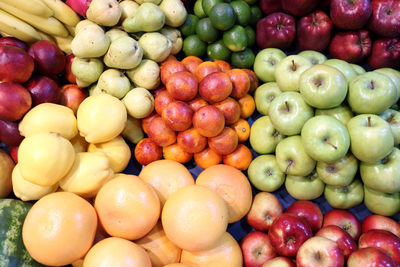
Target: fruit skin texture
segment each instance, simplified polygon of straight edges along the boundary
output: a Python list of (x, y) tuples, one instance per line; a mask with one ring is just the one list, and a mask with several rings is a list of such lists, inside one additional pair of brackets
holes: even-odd
[(384, 38), (382, 39), (378, 39), (373, 42), (371, 54), (368, 60), (369, 65), (374, 69), (387, 67), (391, 68), (395, 68), (399, 66), (400, 54), (400, 38)]
[(310, 201), (302, 200), (293, 203), (287, 208), (285, 212), (287, 213), (291, 213), (301, 217), (308, 222), (314, 234), (315, 233), (322, 227), (323, 218), (323, 215), (320, 209), (317, 205)]
[(344, 256), (346, 260), (350, 255), (353, 252), (358, 248), (356, 243), (352, 237), (346, 231), (335, 225), (330, 225), (324, 227), (318, 231), (318, 232), (314, 235), (324, 237), (336, 242), (341, 250), (342, 250)]
[(285, 12), (301, 17), (312, 11), (317, 5), (319, 1), (317, 0), (282, 0), (282, 7)]
[(372, 43), (371, 39), (367, 30), (360, 30), (358, 31), (340, 32), (335, 35), (332, 40), (329, 47), (329, 51), (332, 56), (339, 59), (344, 60), (350, 63), (358, 63), (367, 57), (368, 57), (371, 52)]
[(61, 98), (61, 91), (58, 85), (54, 80), (42, 75), (34, 75), (25, 85), (27, 89), (30, 93), (32, 97), (32, 105), (35, 106), (39, 104), (48, 102), (53, 103), (59, 103)]
[(277, 255), (275, 250), (271, 243), (267, 234), (259, 231), (252, 231), (245, 236), (241, 241), (241, 247), (243, 255), (244, 261), (244, 265), (248, 267), (252, 267), (261, 266), (265, 262), (273, 258)]
[(12, 122), (1, 120), (0, 121), (0, 141), (10, 146), (18, 146), (22, 141), (24, 137), (22, 136), (21, 135), (18, 129), (19, 122)]
[(301, 18), (297, 23), (297, 33), (299, 37), (297, 39), (297, 47), (301, 50), (311, 50), (323, 52), (328, 46), (330, 41), (332, 28), (332, 24), (331, 20), (327, 14), (319, 10)]
[(352, 236), (354, 240), (358, 240), (361, 234), (361, 224), (357, 217), (349, 211), (345, 210), (331, 210), (324, 215), (323, 227), (330, 225), (336, 225), (346, 231)]
[(33, 59), (35, 63), (35, 71), (41, 74), (51, 77), (60, 73), (63, 71), (66, 63), (66, 58), (64, 54), (57, 45), (49, 41), (45, 40), (41, 40), (31, 45), (28, 51), (29, 54)]
[(21, 85), (17, 83), (9, 82), (2, 82), (0, 85), (0, 120), (11, 121), (15, 121), (21, 119), (27, 111), (31, 108), (32, 104), (32, 98), (28, 90)]
[(369, 21), (368, 28), (373, 31), (379, 35), (386, 37), (394, 37), (399, 36), (400, 32), (400, 2), (395, 0), (372, 0), (371, 3), (372, 9), (372, 13), (371, 17)]
[(363, 27), (367, 22), (372, 12), (372, 8), (371, 5), (370, 0), (358, 0), (354, 1), (340, 0), (332, 0), (330, 6), (330, 16), (334, 24), (338, 27), (342, 29), (359, 29)]
[(370, 230), (377, 229), (390, 231), (391, 232), (397, 236), (400, 237), (400, 224), (391, 218), (380, 215), (373, 214), (366, 217), (362, 222), (362, 233), (364, 233)]
[(352, 253), (349, 258), (347, 262), (347, 267), (373, 267), (377, 266), (394, 267), (396, 266), (393, 260), (387, 253), (380, 249), (372, 247), (368, 247), (364, 248), (361, 248)]
[(27, 81), (30, 77), (33, 72), (34, 68), (34, 62), (27, 52), (20, 48), (15, 46), (1, 45), (0, 48), (0, 81), (5, 82), (10, 82), (23, 83)]

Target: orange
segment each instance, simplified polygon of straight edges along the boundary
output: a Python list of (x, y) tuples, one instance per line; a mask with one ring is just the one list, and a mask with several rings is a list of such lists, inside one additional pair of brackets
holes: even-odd
[(192, 159), (193, 155), (192, 153), (189, 153), (183, 150), (178, 144), (179, 143), (174, 143), (174, 144), (167, 146), (163, 147), (163, 155), (164, 159), (167, 159), (176, 161), (183, 164), (186, 163)]
[(160, 211), (160, 202), (156, 193), (153, 188), (137, 176), (133, 175), (119, 174), (119, 175), (103, 185), (96, 196), (94, 206), (97, 212), (101, 225), (110, 236), (119, 237), (131, 240), (137, 239), (143, 237), (152, 229), (159, 219)]
[(250, 86), (249, 93), (253, 92), (257, 89), (259, 85), (259, 81), (257, 76), (256, 75), (252, 70), (248, 69), (241, 69), (247, 73), (250, 80)]
[(241, 110), (241, 115), (240, 113), (241, 118), (247, 119), (249, 117), (254, 113), (255, 109), (255, 103), (254, 99), (250, 94), (246, 94), (245, 96), (239, 99), (238, 100)]
[(171, 160), (165, 159), (161, 160), (155, 161), (149, 164), (142, 169), (139, 175), (141, 179), (151, 185), (157, 193), (162, 205), (164, 205), (165, 202), (174, 192), (183, 187), (194, 184), (194, 180), (192, 176), (186, 167), (182, 164)]
[(251, 186), (246, 176), (239, 170), (231, 166), (220, 164), (218, 165), (212, 166), (200, 173), (196, 180), (196, 184), (205, 186), (213, 190), (224, 199), (227, 205), (229, 214), (229, 224), (238, 221), (247, 214), (250, 209), (252, 202), (252, 193)]
[(213, 166), (219, 164), (222, 160), (222, 156), (210, 148), (208, 147), (202, 151), (194, 154), (194, 159), (197, 165), (203, 169), (205, 169), (211, 166)]
[(227, 72), (227, 73), (231, 80), (233, 87), (231, 95), (231, 97), (236, 98), (234, 99), (239, 99), (243, 97), (249, 92), (250, 86), (250, 79), (247, 73), (241, 69), (233, 69)]
[(198, 65), (194, 73), (199, 83), (204, 77), (205, 77), (209, 74), (216, 72), (220, 72), (221, 70), (219, 66), (215, 63), (210, 61), (206, 61)]
[(252, 154), (249, 148), (243, 144), (239, 144), (237, 148), (231, 153), (227, 155), (223, 156), (223, 160), (224, 164), (229, 165), (237, 169), (242, 170), (247, 170), (252, 160)]
[(183, 59), (182, 59), (181, 63), (183, 63), (187, 70), (194, 74), (197, 67), (199, 65), (204, 62), (203, 61), (203, 60), (198, 57), (194, 56), (188, 56)]
[(224, 201), (220, 196), (212, 190), (204, 186), (196, 185), (191, 185), (180, 189), (170, 196), (166, 202), (162, 211), (162, 223), (165, 233), (169, 239), (179, 247), (185, 250), (192, 251), (198, 251), (213, 248), (226, 231), (228, 222), (228, 211)]
[(26, 217), (23, 225), (22, 234), (23, 242), (30, 255), (37, 261), (45, 265), (56, 266), (61, 266), (70, 264), (76, 261), (85, 255), (92, 245), (95, 236), (97, 225), (97, 218), (95, 210), (91, 204), (82, 198), (70, 192), (56, 192), (47, 195), (42, 198), (33, 205)]
[(167, 81), (170, 76), (174, 73), (181, 71), (186, 71), (186, 69), (183, 63), (180, 62), (175, 59), (176, 60), (170, 60), (163, 63), (160, 68), (160, 78), (163, 84), (166, 84)]
[(242, 119), (239, 119), (239, 121), (230, 126), (234, 129), (238, 136), (238, 142), (241, 143), (247, 141), (250, 135), (250, 127), (249, 123), (246, 120)]
[(193, 267), (193, 265), (189, 265), (181, 263), (173, 263), (171, 264), (166, 265), (163, 267)]
[(179, 262), (181, 254), (181, 249), (178, 247), (167, 238), (163, 229), (160, 220), (153, 229), (144, 237), (134, 242), (139, 245), (145, 249), (149, 256), (153, 267), (161, 267), (167, 264)]
[(215, 63), (219, 66), (221, 71), (224, 72), (226, 72), (232, 69), (230, 64), (228, 62), (221, 60), (215, 60), (214, 63)]
[(165, 60), (160, 63), (160, 67), (164, 65), (166, 63), (170, 61), (178, 61), (176, 57), (174, 55), (170, 54)]
[(191, 252), (184, 250), (182, 251), (181, 262), (187, 264), (200, 267), (220, 267), (224, 266), (235, 267), (242, 267), (243, 262), (242, 257), (242, 252), (240, 247), (236, 240), (226, 231), (221, 238), (215, 246), (211, 249), (197, 252)]
[(150, 258), (144, 249), (131, 241), (124, 239), (116, 237), (110, 237), (100, 241), (93, 246), (86, 255), (84, 259), (84, 267), (98, 267), (102, 266), (113, 267), (152, 267), (151, 263)]

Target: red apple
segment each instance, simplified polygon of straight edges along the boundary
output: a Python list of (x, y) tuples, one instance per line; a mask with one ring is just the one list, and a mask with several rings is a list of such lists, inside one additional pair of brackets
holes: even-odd
[(135, 158), (140, 164), (145, 165), (146, 165), (154, 161), (159, 160), (162, 158), (162, 148), (155, 143), (149, 138), (143, 138), (135, 147), (134, 153), (135, 157)]
[(400, 1), (396, 0), (372, 0), (371, 2), (372, 10), (372, 14), (369, 21), (368, 28), (374, 32), (382, 36), (387, 37), (398, 37), (400, 34)]
[(370, 230), (376, 229), (379, 230), (386, 230), (391, 232), (397, 236), (400, 237), (400, 224), (394, 220), (388, 217), (383, 216), (373, 214), (375, 215), (370, 215), (365, 218), (362, 222), (362, 233), (364, 233)]
[(293, 261), (286, 257), (279, 256), (274, 258), (270, 260), (269, 260), (262, 265), (262, 267), (296, 267), (295, 263)]
[(370, 57), (368, 59), (369, 64), (373, 69), (389, 67), (390, 68), (399, 68), (400, 64), (400, 38), (384, 38), (373, 41), (372, 50)]
[(305, 15), (312, 11), (317, 5), (319, 1), (320, 0), (281, 0), (282, 2), (282, 10), (286, 12), (294, 15), (300, 17)]
[(240, 245), (242, 250), (244, 262), (244, 266), (249, 267), (260, 267), (267, 261), (275, 257), (276, 253), (269, 239), (268, 235), (262, 232), (258, 231), (254, 231), (247, 234), (242, 240)]
[(316, 236), (305, 241), (299, 249), (296, 257), (296, 261), (297, 267), (322, 267), (320, 266), (329, 267), (344, 267), (344, 258), (343, 253), (336, 242), (324, 237)]
[(322, 10), (329, 13), (330, 8), (330, 4), (331, 0), (320, 0), (318, 5), (316, 9)]
[(72, 109), (76, 115), (79, 106), (84, 99), (88, 96), (88, 91), (84, 90), (75, 84), (67, 84), (62, 87), (61, 90), (60, 104), (68, 107)]
[(19, 146), (10, 146), (9, 149), (9, 153), (11, 157), (15, 163), (16, 165), (18, 162), (18, 152)]
[(66, 4), (77, 13), (83, 17), (86, 18), (86, 12), (92, 0), (66, 0)]
[(303, 17), (298, 21), (297, 26), (297, 32), (298, 36), (297, 41), (297, 46), (299, 50), (313, 50), (323, 52), (328, 46), (330, 41), (332, 28), (332, 23), (328, 15), (322, 11), (318, 10), (308, 15)]
[(285, 213), (289, 213), (294, 214), (302, 218), (308, 222), (313, 232), (314, 233), (315, 233), (321, 228), (323, 220), (323, 215), (320, 209), (317, 205), (310, 201), (302, 200), (293, 203), (289, 206), (285, 212)]
[(361, 224), (360, 222), (354, 214), (349, 211), (345, 210), (341, 210), (335, 209), (328, 212), (324, 215), (323, 226), (321, 227), (324, 227), (330, 225), (336, 225), (338, 226), (350, 234), (354, 240), (358, 240), (361, 234)]
[(60, 102), (61, 94), (61, 90), (55, 81), (45, 76), (39, 75), (35, 75), (25, 84), (27, 89), (31, 93), (32, 99), (32, 105), (35, 106), (39, 104), (48, 102), (51, 103), (56, 103), (56, 104)]
[(33, 72), (34, 68), (34, 62), (32, 58), (26, 51), (21, 48), (16, 46), (6, 45), (0, 45), (0, 82), (8, 82), (23, 83), (27, 81), (31, 76)]
[(256, 38), (258, 46), (263, 49), (266, 48), (273, 47), (282, 49), (286, 49), (290, 47), (294, 40), (296, 35), (296, 26), (295, 19), (291, 16), (287, 14), (279, 12), (277, 12), (269, 15), (258, 21), (256, 28)]
[(370, 0), (331, 0), (330, 11), (330, 16), (332, 20), (333, 24), (342, 29), (360, 29), (367, 23), (372, 11)]
[(14, 37), (8, 36), (6, 37), (1, 37), (0, 40), (0, 45), (7, 45), (16, 46), (26, 51), (29, 49), (29, 46), (24, 42)]
[(45, 40), (41, 40), (31, 45), (28, 51), (29, 55), (34, 59), (35, 65), (35, 71), (43, 75), (51, 77), (61, 73), (64, 69), (66, 62), (66, 58), (64, 54), (57, 45), (49, 41)]
[(11, 122), (0, 120), (0, 142), (10, 146), (17, 146), (21, 143), (24, 138), (20, 134), (18, 127), (18, 123), (16, 122)]
[(192, 118), (194, 113), (190, 106), (186, 103), (182, 101), (174, 101), (170, 103), (163, 109), (162, 116), (162, 118), (171, 129), (175, 131), (184, 131), (190, 128), (192, 124)]
[(340, 249), (341, 249), (346, 260), (350, 255), (350, 254), (358, 248), (356, 243), (349, 233), (348, 233), (339, 227), (335, 225), (330, 225), (322, 228), (315, 234), (315, 236), (319, 236), (327, 238), (337, 243)]
[(21, 119), (26, 112), (31, 108), (32, 104), (32, 99), (30, 94), (28, 90), (21, 85), (17, 83), (9, 82), (0, 83), (0, 120), (11, 121), (15, 121)]
[(348, 259), (347, 263), (347, 267), (396, 267), (396, 266), (392, 258), (386, 253), (383, 250), (372, 247), (367, 247), (359, 249), (352, 253)]
[(292, 257), (296, 256), (298, 250), (303, 243), (312, 236), (312, 232), (311, 228), (307, 222), (303, 219), (293, 214), (284, 213), (275, 219), (271, 226), (269, 230), (268, 235), (272, 244), (275, 248), (278, 254), (282, 256)]
[(329, 47), (329, 51), (332, 57), (344, 60), (350, 63), (358, 63), (362, 61), (371, 54), (371, 50), (372, 42), (368, 30), (360, 30), (358, 31), (340, 32), (335, 35), (332, 40)]
[(398, 267), (400, 264), (400, 238), (388, 231), (384, 230), (371, 230), (361, 235), (359, 241), (359, 248), (372, 247), (378, 248), (382, 250), (388, 254), (393, 260)]
[(71, 68), (74, 57), (74, 55), (72, 54), (68, 54), (66, 57), (66, 63), (63, 72), (64, 77), (66, 78), (68, 82), (72, 83), (76, 83), (76, 78), (74, 74), (72, 72)]
[(277, 12), (281, 12), (282, 10), (282, 4), (280, 0), (260, 0), (259, 2), (259, 6), (261, 9), (266, 15)]

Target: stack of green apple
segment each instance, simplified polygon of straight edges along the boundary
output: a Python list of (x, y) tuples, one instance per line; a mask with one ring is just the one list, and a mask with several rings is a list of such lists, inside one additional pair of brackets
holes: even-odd
[(305, 51), (295, 55), (286, 55), (280, 49), (268, 48), (259, 52), (255, 58), (254, 70), (259, 79), (264, 82), (255, 91), (256, 108), (262, 116), (255, 120), (251, 127), (250, 142), (253, 149), (260, 155), (253, 160), (248, 169), (249, 179), (258, 190), (272, 192), (284, 185), (289, 194), (296, 199), (311, 200), (324, 195), (329, 204), (334, 208), (349, 209), (363, 202), (370, 211), (381, 215), (390, 216), (400, 211), (400, 151), (398, 147), (400, 140), (400, 114), (396, 105), (400, 96), (400, 73), (393, 69), (387, 68), (366, 72), (361, 66), (353, 65), (338, 59), (327, 59), (323, 54), (313, 51)]

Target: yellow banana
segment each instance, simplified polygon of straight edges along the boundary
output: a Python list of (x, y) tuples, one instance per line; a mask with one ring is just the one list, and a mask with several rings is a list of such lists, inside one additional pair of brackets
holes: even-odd
[(71, 26), (75, 26), (80, 20), (79, 16), (66, 4), (63, 1), (59, 0), (42, 0), (49, 8), (53, 10), (54, 14), (53, 16), (65, 24)]
[(19, 9), (0, 1), (0, 8), (8, 13), (13, 15), (18, 18), (26, 22), (32, 26), (42, 31), (51, 35), (56, 35), (60, 36), (67, 37), (69, 34), (67, 30), (62, 23), (53, 17), (46, 18), (38, 16), (32, 15), (31, 13), (25, 12)]
[(56, 44), (56, 42), (53, 36), (43, 32), (36, 29), (39, 34), (42, 38), (42, 40), (46, 40), (52, 42)]
[(41, 37), (37, 31), (30, 25), (10, 14), (0, 9), (0, 31), (6, 34), (17, 38), (23, 41), (28, 43), (32, 43), (36, 41), (41, 40)]
[(75, 35), (75, 27), (70, 26), (66, 25), (64, 25), (68, 31), (71, 36), (74, 37)]
[(0, 0), (0, 2), (2, 2), (12, 6), (30, 14), (47, 18), (53, 16), (54, 12), (45, 4), (40, 0)]
[(73, 37), (71, 36), (63, 37), (57, 36), (53, 36), (55, 40), (57, 45), (61, 50), (67, 54), (70, 54), (71, 52), (71, 43), (73, 39)]

